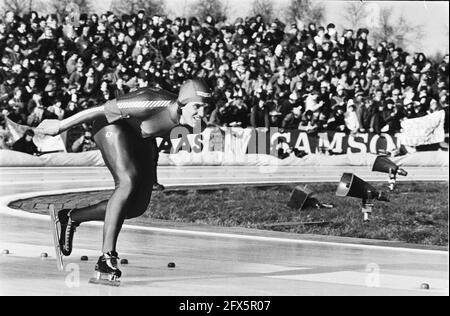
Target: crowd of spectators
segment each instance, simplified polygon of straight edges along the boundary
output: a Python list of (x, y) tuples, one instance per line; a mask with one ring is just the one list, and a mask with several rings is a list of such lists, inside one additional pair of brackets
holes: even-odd
[[(176, 92), (183, 81), (190, 78), (204, 78), (214, 89), (214, 99), (206, 111), (205, 121), (208, 125), (297, 129), (313, 134), (324, 131), (390, 133), (399, 132), (402, 119), (420, 117), (444, 108), (448, 114), (449, 60), (448, 54), (440, 61), (432, 62), (422, 53), (408, 53), (391, 43), (382, 41), (375, 46), (368, 45), (368, 29), (344, 30), (341, 35), (333, 23), (323, 26), (311, 23), (301, 27), (295, 24), (287, 26), (278, 20), (266, 21), (260, 16), (237, 20), (233, 23), (216, 23), (210, 15), (205, 20), (148, 16), (141, 10), (135, 14), (118, 17), (110, 12), (103, 14), (82, 14), (77, 25), (67, 18), (60, 22), (56, 15), (40, 16), (35, 12), (19, 17), (8, 11), (0, 22), (0, 125), (4, 126), (6, 116), (17, 123), (34, 127), (46, 118), (63, 119), (83, 109), (99, 105), (139, 87), (153, 86)], [(75, 152), (86, 146), (77, 143)]]

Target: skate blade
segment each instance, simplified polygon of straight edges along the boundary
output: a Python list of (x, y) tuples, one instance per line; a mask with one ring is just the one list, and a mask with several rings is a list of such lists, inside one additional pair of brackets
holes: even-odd
[(63, 255), (60, 248), (59, 241), (59, 231), (58, 226), (59, 220), (57, 214), (57, 213), (53, 204), (50, 204), (48, 209), (50, 214), (51, 220), (51, 227), (53, 238), (55, 250), (55, 254), (57, 266), (58, 271), (64, 271)]
[(120, 286), (120, 281), (118, 280), (109, 280), (105, 279), (91, 278), (88, 283), (100, 285), (112, 286), (116, 287)]

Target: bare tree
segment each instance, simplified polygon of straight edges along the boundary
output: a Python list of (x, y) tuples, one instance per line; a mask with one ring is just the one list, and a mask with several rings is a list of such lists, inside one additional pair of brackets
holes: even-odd
[(164, 0), (113, 0), (111, 3), (111, 11), (118, 15), (127, 14), (131, 14), (136, 13), (140, 10), (145, 10), (146, 15), (150, 16), (155, 15), (166, 15), (166, 9)]
[(322, 23), (324, 19), (325, 9), (322, 3), (318, 2), (314, 2), (311, 0), (290, 0), (289, 4), (286, 11), (286, 15), (291, 23), (295, 22), (299, 23), (301, 22), (306, 24), (312, 22), (318, 24)]
[(22, 15), (26, 13), (30, 10), (30, 3), (26, 1), (20, 0), (4, 0), (2, 1), (2, 5), (1, 7), (3, 12), (11, 11), (15, 13), (14, 14), (18, 15)]
[(63, 19), (68, 15), (76, 8), (77, 13), (89, 13), (92, 8), (91, 0), (53, 0), (51, 4), (54, 13), (55, 12), (62, 19)]
[(28, 10), (30, 13), (33, 9), (33, 0), (28, 0)]
[(254, 16), (259, 15), (263, 17), (265, 21), (271, 21), (273, 17), (274, 5), (274, 4), (273, 0), (254, 0), (252, 4), (252, 8), (251, 11)]
[(365, 2), (357, 1), (352, 1), (347, 3), (346, 3), (343, 8), (343, 12), (342, 16), (346, 22), (348, 22), (350, 28), (355, 29), (363, 26), (363, 21), (365, 21), (368, 16), (368, 11), (367, 13)]
[(372, 34), (372, 38), (375, 43), (379, 43), (381, 41), (393, 42), (397, 47), (404, 47), (408, 43), (412, 43), (417, 48), (421, 47), (421, 41), (424, 36), (424, 32), (423, 25), (415, 24), (409, 21), (408, 22), (402, 13), (399, 18), (393, 18), (394, 11), (392, 7), (385, 7), (380, 9), (379, 16), (378, 26), (373, 29)]
[(433, 61), (433, 62), (438, 64), (441, 63), (444, 57), (444, 53), (443, 55), (442, 51), (436, 51), (433, 55), (428, 58)]
[(228, 9), (228, 5), (224, 2), (220, 0), (198, 0), (192, 4), (192, 7), (189, 13), (190, 16), (196, 16), (199, 20), (204, 21), (207, 16), (211, 16), (218, 22), (222, 22), (227, 19)]

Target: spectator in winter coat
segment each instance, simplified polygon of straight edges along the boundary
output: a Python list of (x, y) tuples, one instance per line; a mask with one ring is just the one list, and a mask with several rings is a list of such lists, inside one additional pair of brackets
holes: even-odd
[(301, 107), (297, 107), (292, 109), (291, 113), (287, 115), (286, 116), (283, 120), (281, 126), (282, 130), (298, 130), (302, 117)]
[(25, 153), (32, 155), (37, 155), (39, 152), (37, 146), (33, 143), (34, 131), (30, 129), (25, 131), (24, 135), (18, 140), (14, 143), (12, 148), (13, 150)]
[(304, 116), (300, 123), (298, 127), (299, 130), (307, 133), (308, 134), (312, 134), (317, 133), (317, 131), (318, 127), (312, 111), (311, 112), (310, 110), (305, 112)]
[(48, 119), (57, 119), (58, 117), (53, 113), (47, 110), (43, 105), (39, 104), (34, 108), (32, 113), (27, 117), (27, 125), (33, 127), (37, 127), (43, 120)]
[(347, 129), (351, 134), (357, 133), (360, 127), (359, 122), (354, 103), (352, 99), (350, 99), (347, 104), (347, 110), (345, 114), (345, 124)]
[(342, 107), (336, 107), (333, 111), (332, 115), (331, 116), (328, 121), (328, 129), (331, 131), (341, 132), (345, 132), (346, 130), (345, 117), (344, 112), (344, 108)]
[(384, 115), (385, 115), (385, 104), (383, 103), (378, 103), (378, 104), (373, 114), (373, 121), (372, 125), (374, 133), (379, 134), (385, 131), (385, 127), (386, 123)]
[(373, 126), (374, 112), (373, 103), (371, 99), (370, 98), (366, 98), (363, 102), (359, 109), (358, 116), (360, 127), (360, 132), (365, 133), (370, 132), (374, 132)]
[(251, 125), (253, 128), (264, 127), (268, 129), (270, 126), (269, 110), (266, 103), (264, 99), (260, 99), (257, 104), (253, 106), (251, 111), (250, 118)]
[(84, 131), (83, 135), (74, 142), (71, 147), (73, 153), (74, 152), (83, 152), (97, 149), (98, 148), (96, 144), (93, 139), (92, 134), (91, 132), (87, 130), (88, 131)]

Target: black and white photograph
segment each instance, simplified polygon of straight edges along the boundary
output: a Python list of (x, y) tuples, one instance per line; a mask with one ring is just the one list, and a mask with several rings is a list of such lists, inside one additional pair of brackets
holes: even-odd
[(152, 304), (172, 313), (220, 314), (225, 313), (276, 313), (295, 296), (449, 296), (449, 121), (449, 1), (289, 0), (0, 0), (0, 296), (153, 296)]

